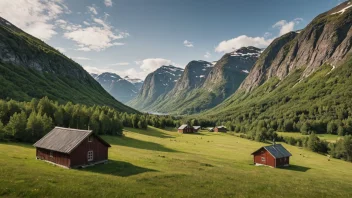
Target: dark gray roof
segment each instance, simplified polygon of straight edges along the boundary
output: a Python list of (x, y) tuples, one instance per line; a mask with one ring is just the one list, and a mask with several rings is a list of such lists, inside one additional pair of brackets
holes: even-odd
[(186, 124), (181, 125), (178, 129), (180, 129), (181, 130), (186, 128), (187, 127), (189, 126)]
[(288, 151), (280, 144), (276, 144), (274, 145), (266, 146), (262, 147), (256, 151), (251, 154), (253, 154), (257, 152), (258, 151), (263, 148), (267, 150), (274, 158), (278, 158), (289, 157), (293, 155)]
[[(69, 128), (55, 127), (55, 128), (42, 138), (33, 145), (34, 147), (46, 149), (59, 152), (66, 153), (70, 153), (89, 136), (94, 133), (90, 130), (85, 130), (73, 129)], [(103, 140), (98, 136), (95, 136), (103, 143), (109, 147), (111, 146)]]

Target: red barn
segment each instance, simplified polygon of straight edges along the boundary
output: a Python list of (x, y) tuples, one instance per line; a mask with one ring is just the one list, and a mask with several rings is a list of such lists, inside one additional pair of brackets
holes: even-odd
[(270, 166), (275, 168), (278, 167), (289, 166), (289, 159), (292, 154), (288, 151), (280, 144), (273, 144), (275, 145), (266, 146), (262, 147), (256, 151), (251, 154), (254, 156), (254, 164), (259, 165), (265, 165)]
[(54, 129), (34, 144), (34, 147), (36, 147), (36, 158), (42, 160), (47, 161), (64, 167), (71, 168), (75, 168), (95, 164), (103, 163), (107, 162), (108, 158), (108, 148), (112, 146), (109, 144), (97, 135), (96, 135), (90, 130), (82, 130), (58, 127), (55, 127)]
[(214, 132), (227, 132), (227, 128), (224, 126), (217, 126), (214, 128)]
[(178, 132), (181, 133), (194, 133), (194, 128), (186, 124), (181, 125), (178, 129)]

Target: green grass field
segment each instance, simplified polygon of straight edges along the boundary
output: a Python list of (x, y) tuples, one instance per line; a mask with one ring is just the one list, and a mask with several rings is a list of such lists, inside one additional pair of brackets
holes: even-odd
[(35, 150), (31, 145), (0, 143), (0, 197), (310, 197), (352, 197), (352, 164), (341, 160), (333, 159), (328, 161), (326, 156), (321, 155), (292, 146), (284, 145), (293, 155), (291, 159), (291, 167), (283, 169), (276, 169), (268, 167), (257, 167), (253, 165), (251, 152), (266, 144), (251, 141), (227, 134), (219, 134), (204, 132), (197, 134), (179, 134), (174, 131), (166, 131), (150, 127), (147, 131), (132, 129), (127, 129), (124, 137), (103, 137), (113, 146), (109, 151), (110, 162), (105, 165), (99, 165), (85, 169), (75, 170), (60, 168), (39, 160), (35, 160)]
[[(330, 134), (317, 134), (318, 137), (322, 140), (326, 140), (328, 142), (336, 142), (340, 137), (341, 136)], [(305, 137), (309, 137), (309, 135), (302, 135), (301, 133), (295, 132), (278, 132), (278, 135), (285, 137), (291, 137), (298, 138)]]

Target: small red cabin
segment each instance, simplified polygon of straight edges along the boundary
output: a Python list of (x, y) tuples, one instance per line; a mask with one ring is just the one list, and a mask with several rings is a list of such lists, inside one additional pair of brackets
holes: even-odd
[(227, 128), (224, 126), (217, 126), (214, 128), (214, 132), (227, 132)]
[(252, 154), (254, 158), (254, 164), (259, 165), (263, 165), (270, 166), (275, 168), (278, 167), (289, 166), (289, 159), (292, 154), (288, 151), (280, 144), (273, 144), (275, 145), (261, 147), (261, 148), (254, 152)]
[(181, 125), (178, 129), (178, 132), (181, 133), (194, 133), (195, 132), (194, 128), (186, 124)]
[(108, 148), (111, 147), (110, 145), (97, 135), (95, 135), (92, 131), (88, 130), (82, 130), (58, 127), (55, 127), (54, 129), (34, 144), (34, 147), (36, 147), (36, 158), (42, 160), (46, 161), (65, 167), (69, 168), (73, 168), (82, 167), (88, 165), (103, 163), (107, 162), (108, 158)]

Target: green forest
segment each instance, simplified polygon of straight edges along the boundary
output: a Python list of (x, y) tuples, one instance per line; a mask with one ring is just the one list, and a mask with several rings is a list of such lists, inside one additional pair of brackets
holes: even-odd
[(172, 127), (179, 125), (179, 121), (175, 121), (171, 116), (157, 116), (146, 114), (131, 114), (124, 112), (120, 112), (113, 108), (106, 106), (89, 106), (68, 102), (62, 105), (55, 101), (49, 100), (47, 96), (39, 100), (33, 99), (29, 102), (19, 102), (12, 100), (7, 101), (3, 100), (0, 100), (0, 140), (27, 142), (32, 143), (38, 140), (56, 126), (89, 130), (93, 130), (94, 133), (101, 135), (115, 135), (120, 136), (122, 135), (123, 127), (130, 127), (143, 129), (147, 129), (148, 125), (159, 128)]

